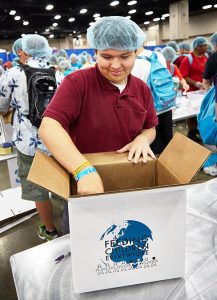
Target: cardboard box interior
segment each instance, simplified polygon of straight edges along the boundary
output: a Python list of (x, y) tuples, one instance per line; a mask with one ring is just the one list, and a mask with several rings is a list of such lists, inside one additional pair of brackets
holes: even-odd
[[(160, 186), (166, 186), (184, 184), (188, 184), (211, 153), (210, 151), (177, 132), (171, 141), (157, 160), (149, 159), (145, 165), (142, 161), (137, 164), (128, 161), (127, 157), (128, 153), (118, 154), (115, 152), (110, 152), (87, 154), (85, 156), (96, 168), (103, 181), (105, 192), (113, 192), (143, 188), (148, 188)], [(43, 153), (38, 151), (35, 156), (31, 169), (28, 176), (28, 180), (46, 188), (50, 191), (59, 195), (66, 199), (76, 195), (75, 187), (75, 183), (72, 177), (54, 158), (50, 157)]]

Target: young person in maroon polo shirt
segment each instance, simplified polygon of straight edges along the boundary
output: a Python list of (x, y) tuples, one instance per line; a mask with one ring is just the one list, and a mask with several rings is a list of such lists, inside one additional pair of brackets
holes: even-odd
[[(96, 67), (76, 71), (66, 77), (46, 110), (39, 132), (42, 139), (52, 154), (69, 172), (73, 174), (77, 182), (77, 190), (79, 194), (103, 193), (103, 182), (95, 169), (86, 160), (82, 153), (109, 151), (117, 151), (117, 153), (129, 152), (128, 159), (136, 164), (141, 156), (145, 164), (148, 155), (155, 159), (155, 157), (149, 146), (155, 138), (155, 127), (158, 123), (153, 101), (150, 90), (144, 82), (130, 74), (136, 58), (136, 51), (143, 43), (145, 39), (145, 34), (134, 22), (124, 17), (116, 16), (112, 17), (104, 17), (88, 29), (87, 38), (90, 45), (96, 50), (97, 62)], [(63, 219), (63, 233), (68, 233), (68, 218), (67, 205), (65, 205)]]

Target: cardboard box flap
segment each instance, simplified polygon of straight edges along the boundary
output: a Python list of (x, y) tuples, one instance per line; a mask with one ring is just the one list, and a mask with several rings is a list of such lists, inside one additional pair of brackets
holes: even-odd
[(69, 182), (70, 178), (68, 173), (66, 171), (57, 161), (45, 154), (39, 151), (37, 151), (35, 156), (27, 179), (34, 183), (35, 183), (47, 189), (52, 192), (61, 196), (65, 198), (68, 198), (70, 194), (70, 186)]
[(108, 152), (92, 153), (84, 154), (84, 155), (88, 161), (89, 161), (96, 167), (99, 165), (111, 165), (111, 163), (114, 164), (120, 164), (128, 162), (128, 153), (119, 153), (112, 151), (114, 152)]
[(190, 181), (200, 168), (204, 162), (209, 156), (211, 153), (209, 150), (195, 142), (194, 142), (185, 136), (179, 133), (176, 133), (173, 138), (160, 156), (159, 161), (169, 169), (171, 173), (173, 173), (180, 181), (180, 183), (186, 183), (190, 182)]

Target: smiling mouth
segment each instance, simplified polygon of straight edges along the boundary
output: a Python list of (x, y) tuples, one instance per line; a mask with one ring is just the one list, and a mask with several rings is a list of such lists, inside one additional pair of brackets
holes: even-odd
[(121, 75), (122, 71), (111, 71), (111, 74), (115, 76)]

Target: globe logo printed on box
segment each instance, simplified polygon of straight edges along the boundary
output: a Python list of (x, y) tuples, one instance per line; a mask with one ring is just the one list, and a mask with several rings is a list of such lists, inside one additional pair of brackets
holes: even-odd
[(157, 266), (158, 261), (157, 261), (156, 257), (149, 258), (150, 255), (149, 250), (149, 242), (153, 240), (152, 233), (148, 226), (140, 222), (132, 220), (125, 220), (122, 225), (118, 225), (114, 224), (109, 227), (102, 235), (100, 239), (104, 244), (104, 252), (105, 256), (101, 260), (102, 263), (98, 265), (96, 271), (98, 275), (106, 274), (115, 272), (126, 271), (144, 268)]

